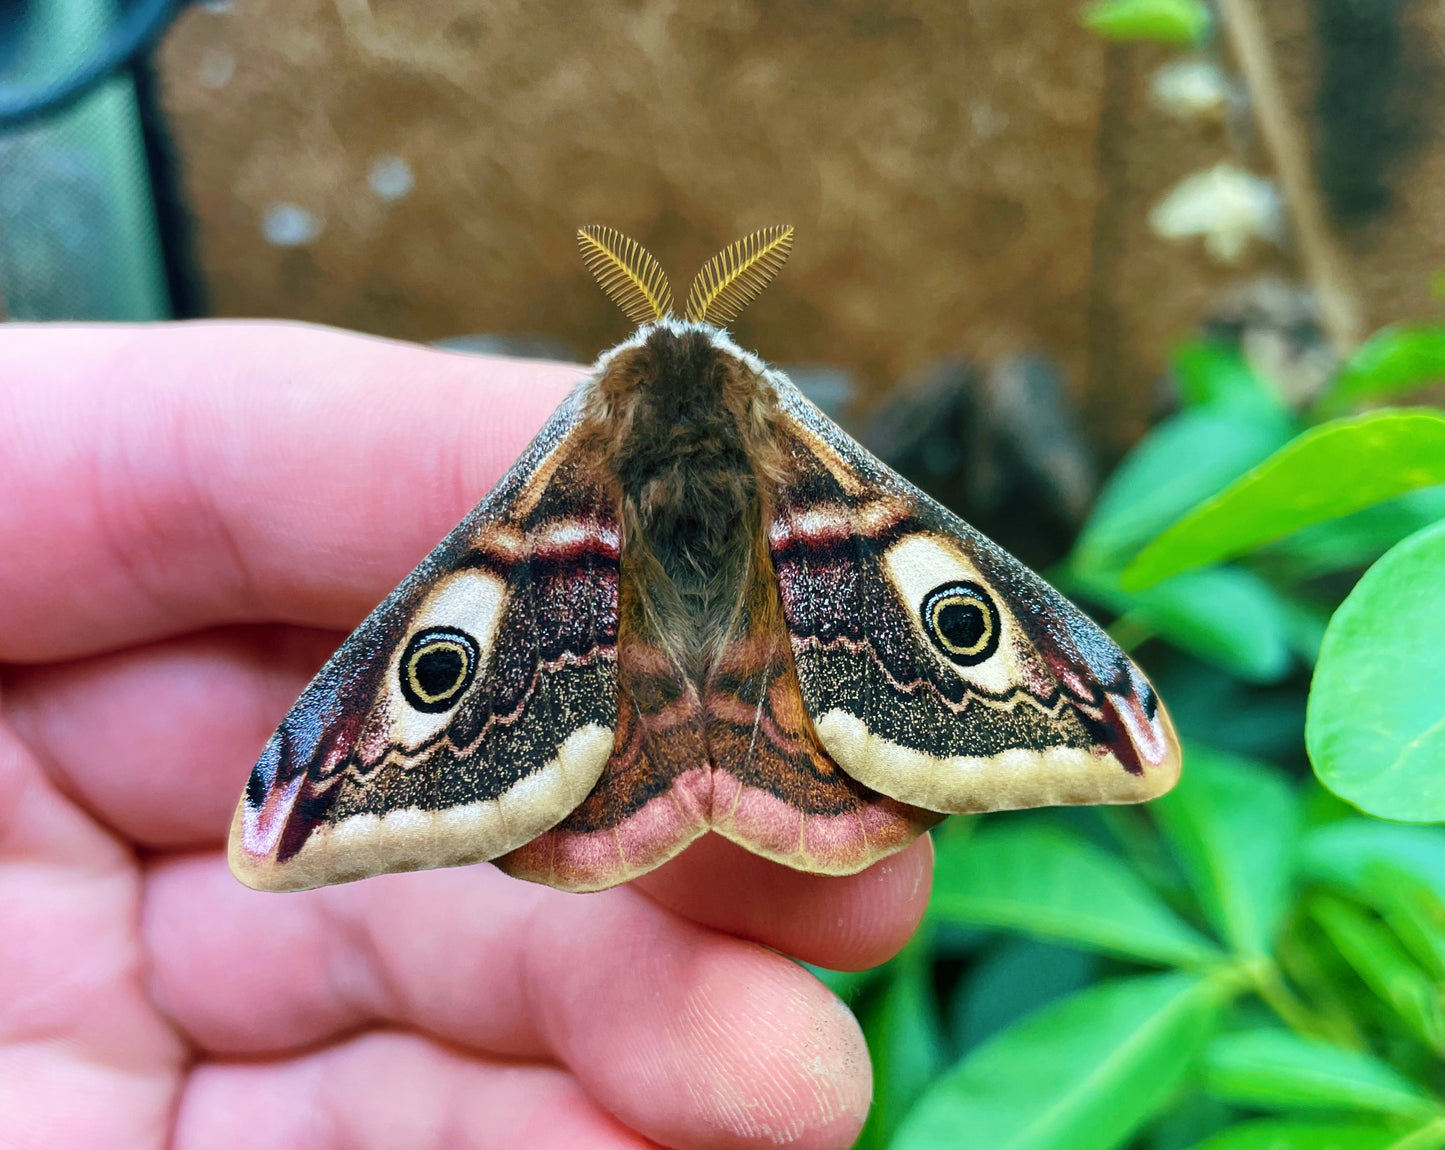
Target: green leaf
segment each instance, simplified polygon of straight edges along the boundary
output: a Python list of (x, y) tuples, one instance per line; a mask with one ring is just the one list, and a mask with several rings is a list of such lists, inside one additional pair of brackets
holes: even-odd
[(1150, 962), (1195, 966), (1221, 958), (1219, 951), (1178, 917), (1117, 858), (1060, 828), (1035, 824), (983, 828), (957, 851), (939, 846), (929, 916), (942, 921), (1004, 928)]
[(879, 978), (887, 969), (885, 965), (858, 971), (833, 971), (806, 963), (800, 963), (807, 969), (843, 1001), (852, 1002), (869, 986)]
[(1107, 1150), (1121, 1145), (1168, 1101), (1213, 1030), (1221, 991), (1217, 983), (1178, 973), (1106, 982), (1042, 1010), (985, 1043), (931, 1087), (902, 1125), (890, 1150)]
[(1402, 949), (1395, 937), (1384, 925), (1354, 904), (1338, 898), (1322, 895), (1310, 900), (1310, 913), (1344, 959), (1379, 998), (1384, 1001), (1421, 1041), (1438, 1053), (1445, 1053), (1445, 1009), (1435, 984)]
[(1292, 649), (1296, 655), (1306, 663), (1313, 665), (1316, 661), (1331, 614), (1330, 609), (1305, 599), (1286, 595), (1280, 597), (1280, 607)]
[(1208, 918), (1237, 951), (1250, 955), (1267, 954), (1286, 913), (1299, 817), (1298, 800), (1286, 781), (1275, 771), (1244, 759), (1192, 744), (1186, 747), (1182, 779), (1173, 791), (1150, 806), (1178, 852)]
[(1407, 536), (1445, 517), (1445, 485), (1415, 489), (1398, 497), (1340, 518), (1311, 525), (1266, 546), (1257, 557), (1268, 563), (1270, 572), (1289, 580), (1299, 581), (1347, 568), (1365, 568)]
[(959, 981), (948, 1017), (957, 1052), (961, 1055), (1041, 1007), (1079, 991), (1098, 980), (1099, 955), (1075, 948), (1045, 943), (1030, 937), (1003, 935), (972, 964)]
[(1340, 370), (1317, 406), (1320, 411), (1339, 411), (1362, 399), (1378, 399), (1388, 396), (1394, 397), (1445, 378), (1445, 329), (1425, 326), (1390, 326), (1377, 332), (1361, 345)]
[(1236, 414), (1201, 410), (1184, 412), (1158, 425), (1138, 444), (1108, 479), (1070, 558), (1069, 566), (1083, 571), (1116, 570), (1141, 547), (1185, 513), (1270, 456), (1290, 438), (1289, 425), (1244, 418)]
[(1274, 1120), (1270, 1119), (1245, 1123), (1230, 1128), (1198, 1144), (1193, 1150), (1388, 1150), (1396, 1143), (1397, 1135), (1390, 1130), (1375, 1127)]
[(1444, 520), (1404, 540), (1369, 569), (1336, 612), (1327, 628), (1311, 687), (1306, 722), (1306, 744), (1317, 776), (1327, 788), (1372, 815), (1414, 822), (1445, 820), (1445, 657), (1445, 524)]
[(1200, 0), (1096, 0), (1081, 11), (1081, 21), (1092, 31), (1109, 39), (1120, 40), (1145, 40), (1184, 45), (1200, 42), (1210, 28), (1210, 12)]
[(1362, 818), (1350, 818), (1313, 828), (1304, 836), (1300, 863), (1305, 874), (1360, 890), (1365, 888), (1369, 869), (1382, 865), (1396, 867), (1423, 882), (1440, 898), (1445, 899), (1445, 829), (1384, 823)]
[(1125, 618), (1180, 648), (1253, 684), (1278, 682), (1291, 670), (1299, 622), (1295, 608), (1258, 575), (1239, 567), (1220, 567), (1188, 572), (1132, 595), (1104, 602), (1125, 610)]
[[(1306, 688), (1292, 684), (1277, 690), (1261, 691), (1216, 667), (1166, 651), (1151, 652), (1149, 674), (1158, 693), (1166, 702), (1181, 739), (1206, 741), (1211, 747), (1253, 758), (1289, 761), (1302, 746)], [(1330, 801), (1347, 806), (1323, 788), (1313, 784), (1311, 791), (1328, 797)]]
[(882, 994), (864, 1016), (862, 1024), (875, 1069), (874, 1101), (855, 1150), (886, 1146), (899, 1122), (945, 1064), (945, 1045), (932, 985), (928, 950), (916, 939), (889, 965), (890, 979)]
[(1445, 1146), (1445, 1120), (1438, 1119), (1390, 1144), (1389, 1150), (1442, 1150)]
[(1282, 1029), (1260, 1029), (1215, 1037), (1204, 1055), (1205, 1088), (1216, 1097), (1243, 1107), (1269, 1109), (1303, 1107), (1361, 1111), (1419, 1119), (1439, 1113), (1439, 1103), (1388, 1064), (1368, 1054), (1329, 1043), (1307, 1039)]
[(1431, 980), (1445, 985), (1445, 905), (1428, 886), (1398, 868), (1384, 864), (1368, 868), (1364, 885), (1368, 903), (1379, 913), (1405, 949)]
[(1229, 1127), (1240, 1117), (1234, 1109), (1195, 1089), (1190, 1089), (1180, 1093), (1165, 1112), (1152, 1124), (1146, 1137), (1136, 1140), (1132, 1150), (1190, 1150), (1205, 1138)]
[(1416, 488), (1445, 483), (1445, 415), (1425, 410), (1386, 410), (1326, 424), (1306, 432), (1171, 526), (1143, 549), (1125, 569), (1121, 582), (1126, 589), (1145, 587), (1180, 572), (1239, 555), (1308, 525), (1346, 515)]
[(1178, 348), (1172, 357), (1172, 367), (1186, 406), (1197, 409), (1204, 408), (1223, 413), (1231, 413), (1247, 419), (1286, 425), (1290, 417), (1273, 388), (1256, 374), (1237, 350), (1213, 342), (1197, 341)]

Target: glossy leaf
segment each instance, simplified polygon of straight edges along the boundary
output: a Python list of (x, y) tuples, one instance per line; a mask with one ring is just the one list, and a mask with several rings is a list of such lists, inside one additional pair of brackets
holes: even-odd
[(1310, 913), (1341, 955), (1379, 999), (1385, 1002), (1419, 1039), (1438, 1053), (1445, 1054), (1445, 1009), (1435, 983), (1403, 949), (1392, 932), (1353, 903), (1329, 896), (1321, 896), (1311, 900)]
[(1298, 820), (1298, 801), (1287, 782), (1275, 771), (1247, 760), (1195, 745), (1186, 747), (1185, 766), (1179, 785), (1151, 807), (1174, 844), (1209, 920), (1237, 951), (1253, 955), (1267, 955), (1287, 909)]
[(1361, 400), (1399, 396), (1423, 386), (1445, 379), (1445, 328), (1401, 325), (1382, 328), (1360, 346), (1336, 375), (1329, 389), (1318, 405), (1321, 411), (1337, 411)]
[(1406, 537), (1445, 517), (1445, 485), (1413, 490), (1398, 497), (1340, 518), (1308, 526), (1268, 545), (1258, 553), (1260, 560), (1268, 563), (1270, 572), (1289, 580), (1299, 581), (1346, 568), (1365, 568)]
[(1068, 563), (1084, 572), (1120, 569), (1137, 550), (1202, 501), (1209, 498), (1268, 457), (1290, 439), (1289, 424), (1265, 423), (1230, 413), (1203, 410), (1182, 412), (1151, 430), (1108, 479)]
[(1216, 412), (1233, 414), (1252, 420), (1287, 424), (1290, 417), (1273, 388), (1250, 367), (1238, 350), (1214, 342), (1197, 341), (1178, 348), (1171, 358), (1171, 366), (1185, 404), (1191, 408), (1206, 408)]
[(1396, 1145), (1398, 1134), (1380, 1127), (1297, 1121), (1261, 1120), (1237, 1125), (1198, 1144), (1192, 1150), (1389, 1150)]
[(1126, 604), (1126, 617), (1176, 646), (1252, 683), (1273, 683), (1284, 677), (1292, 667), (1297, 620), (1288, 603), (1264, 579), (1240, 567), (1220, 567), (1188, 572), (1115, 602)]
[(1444, 521), (1417, 533), (1391, 550), (1365, 574), (1334, 615), (1326, 632), (1311, 687), (1305, 739), (1315, 771), (1324, 786), (1373, 815), (1407, 821), (1445, 821), (1445, 594), (1445, 525)]
[(1121, 580), (1124, 588), (1144, 588), (1180, 572), (1234, 557), (1310, 524), (1346, 515), (1392, 498), (1412, 489), (1445, 483), (1445, 416), (1425, 409), (1375, 412), (1326, 424), (1306, 432), (1181, 519), (1142, 550), (1126, 568)]
[(1412, 1132), (1392, 1143), (1389, 1150), (1445, 1150), (1445, 1120), (1438, 1119)]
[(1214, 1096), (1245, 1108), (1279, 1109), (1310, 1108), (1363, 1111), (1419, 1119), (1439, 1113), (1440, 1103), (1388, 1064), (1364, 1052), (1305, 1038), (1282, 1029), (1259, 1029), (1216, 1037), (1206, 1050), (1203, 1062), (1205, 1088)]
[(890, 1150), (1106, 1150), (1121, 1145), (1168, 1100), (1193, 1063), (1214, 1027), (1220, 991), (1213, 983), (1192, 975), (1170, 974), (1107, 982), (1044, 1009), (982, 1045), (926, 1093), (899, 1130)]
[(1445, 899), (1445, 828), (1394, 825), (1363, 818), (1351, 818), (1325, 824), (1311, 829), (1302, 840), (1301, 865), (1305, 874), (1363, 890), (1369, 869), (1383, 865), (1395, 867), (1424, 882), (1440, 898)]
[(888, 967), (889, 979), (883, 991), (863, 1018), (863, 1029), (876, 1070), (873, 1103), (856, 1148), (886, 1147), (897, 1125), (945, 1064), (945, 1044), (931, 981), (929, 954), (918, 936)]
[(1192, 44), (1202, 39), (1210, 27), (1210, 9), (1200, 0), (1098, 0), (1084, 8), (1080, 16), (1087, 28), (1107, 38), (1118, 40), (1146, 40), (1174, 44)]
[(983, 828), (957, 850), (939, 845), (929, 915), (943, 921), (1008, 929), (1152, 962), (1194, 966), (1220, 957), (1215, 947), (1175, 915), (1122, 861), (1061, 828), (1035, 824)]

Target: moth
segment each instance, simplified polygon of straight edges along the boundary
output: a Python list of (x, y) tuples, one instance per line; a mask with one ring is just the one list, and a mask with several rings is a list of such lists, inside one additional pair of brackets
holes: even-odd
[(228, 856), (235, 875), (256, 889), (296, 890), (388, 872), (489, 861), (515, 876), (578, 892), (613, 886), (656, 868), (710, 829), (782, 865), (823, 874), (851, 874), (902, 848), (948, 813), (1147, 800), (1171, 788), (1182, 756), (1168, 714), (1143, 674), (1105, 634), (1034, 573), (868, 454), (774, 369), (735, 344), (724, 329), (784, 265), (794, 229), (765, 228), (733, 244), (703, 266), (678, 319), (666, 276), (648, 251), (606, 226), (579, 231), (585, 263), (638, 330), (600, 358), (491, 493), (358, 628), (317, 675), (265, 746), (234, 815)]

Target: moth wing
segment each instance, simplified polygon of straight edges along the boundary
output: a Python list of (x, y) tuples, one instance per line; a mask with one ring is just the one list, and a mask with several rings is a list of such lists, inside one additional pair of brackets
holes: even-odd
[(712, 828), (751, 851), (797, 869), (821, 874), (852, 874), (905, 847), (940, 817), (880, 794), (840, 769), (821, 744), (805, 704), (768, 544), (759, 538), (737, 635), (721, 649), (704, 697), (707, 739), (712, 759)]
[(616, 736), (613, 752), (592, 792), (556, 826), (495, 862), (498, 867), (513, 876), (570, 891), (593, 891), (616, 885), (660, 866), (708, 830), (711, 788), (708, 750), (697, 692), (669, 656), (661, 636), (642, 612), (636, 574), (625, 557), (621, 584), (616, 669), (620, 685)]
[(1145, 676), (1108, 636), (1040, 577), (882, 464), (814, 407), (785, 378), (773, 373), (782, 415), (783, 475), (774, 497), (769, 539), (803, 699), (823, 748), (849, 776), (896, 800), (937, 812), (964, 813), (1063, 804), (1130, 803), (1153, 798), (1171, 788), (1179, 776), (1181, 753), (1170, 719)]
[(582, 438), (579, 393), (574, 392), (494, 490), (356, 630), (317, 675), (266, 745), (235, 812), (228, 851), (232, 870), (246, 884), (265, 891), (302, 889), (386, 872), (470, 863), (500, 856), (549, 829), (587, 797), (612, 752), (618, 699), (616, 660), (619, 542), (617, 507)]

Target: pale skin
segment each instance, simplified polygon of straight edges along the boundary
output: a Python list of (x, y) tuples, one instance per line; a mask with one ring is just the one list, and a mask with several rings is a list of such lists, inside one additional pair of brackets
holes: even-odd
[(472, 358), (296, 325), (212, 323), (147, 327), (3, 327), (0, 338), (0, 1144), (54, 1150), (195, 1150), (714, 1147), (851, 1145), (871, 1098), (868, 1054), (853, 1016), (788, 954), (839, 970), (883, 962), (911, 935), (927, 903), (932, 857), (927, 838), (858, 876), (800, 876), (709, 836), (656, 873), (606, 893), (574, 896), (508, 879), (487, 865), (382, 878), (294, 895), (247, 891), (228, 874), (222, 848), (233, 805), (264, 739), (339, 640), (492, 485), (579, 374), (571, 367)]

